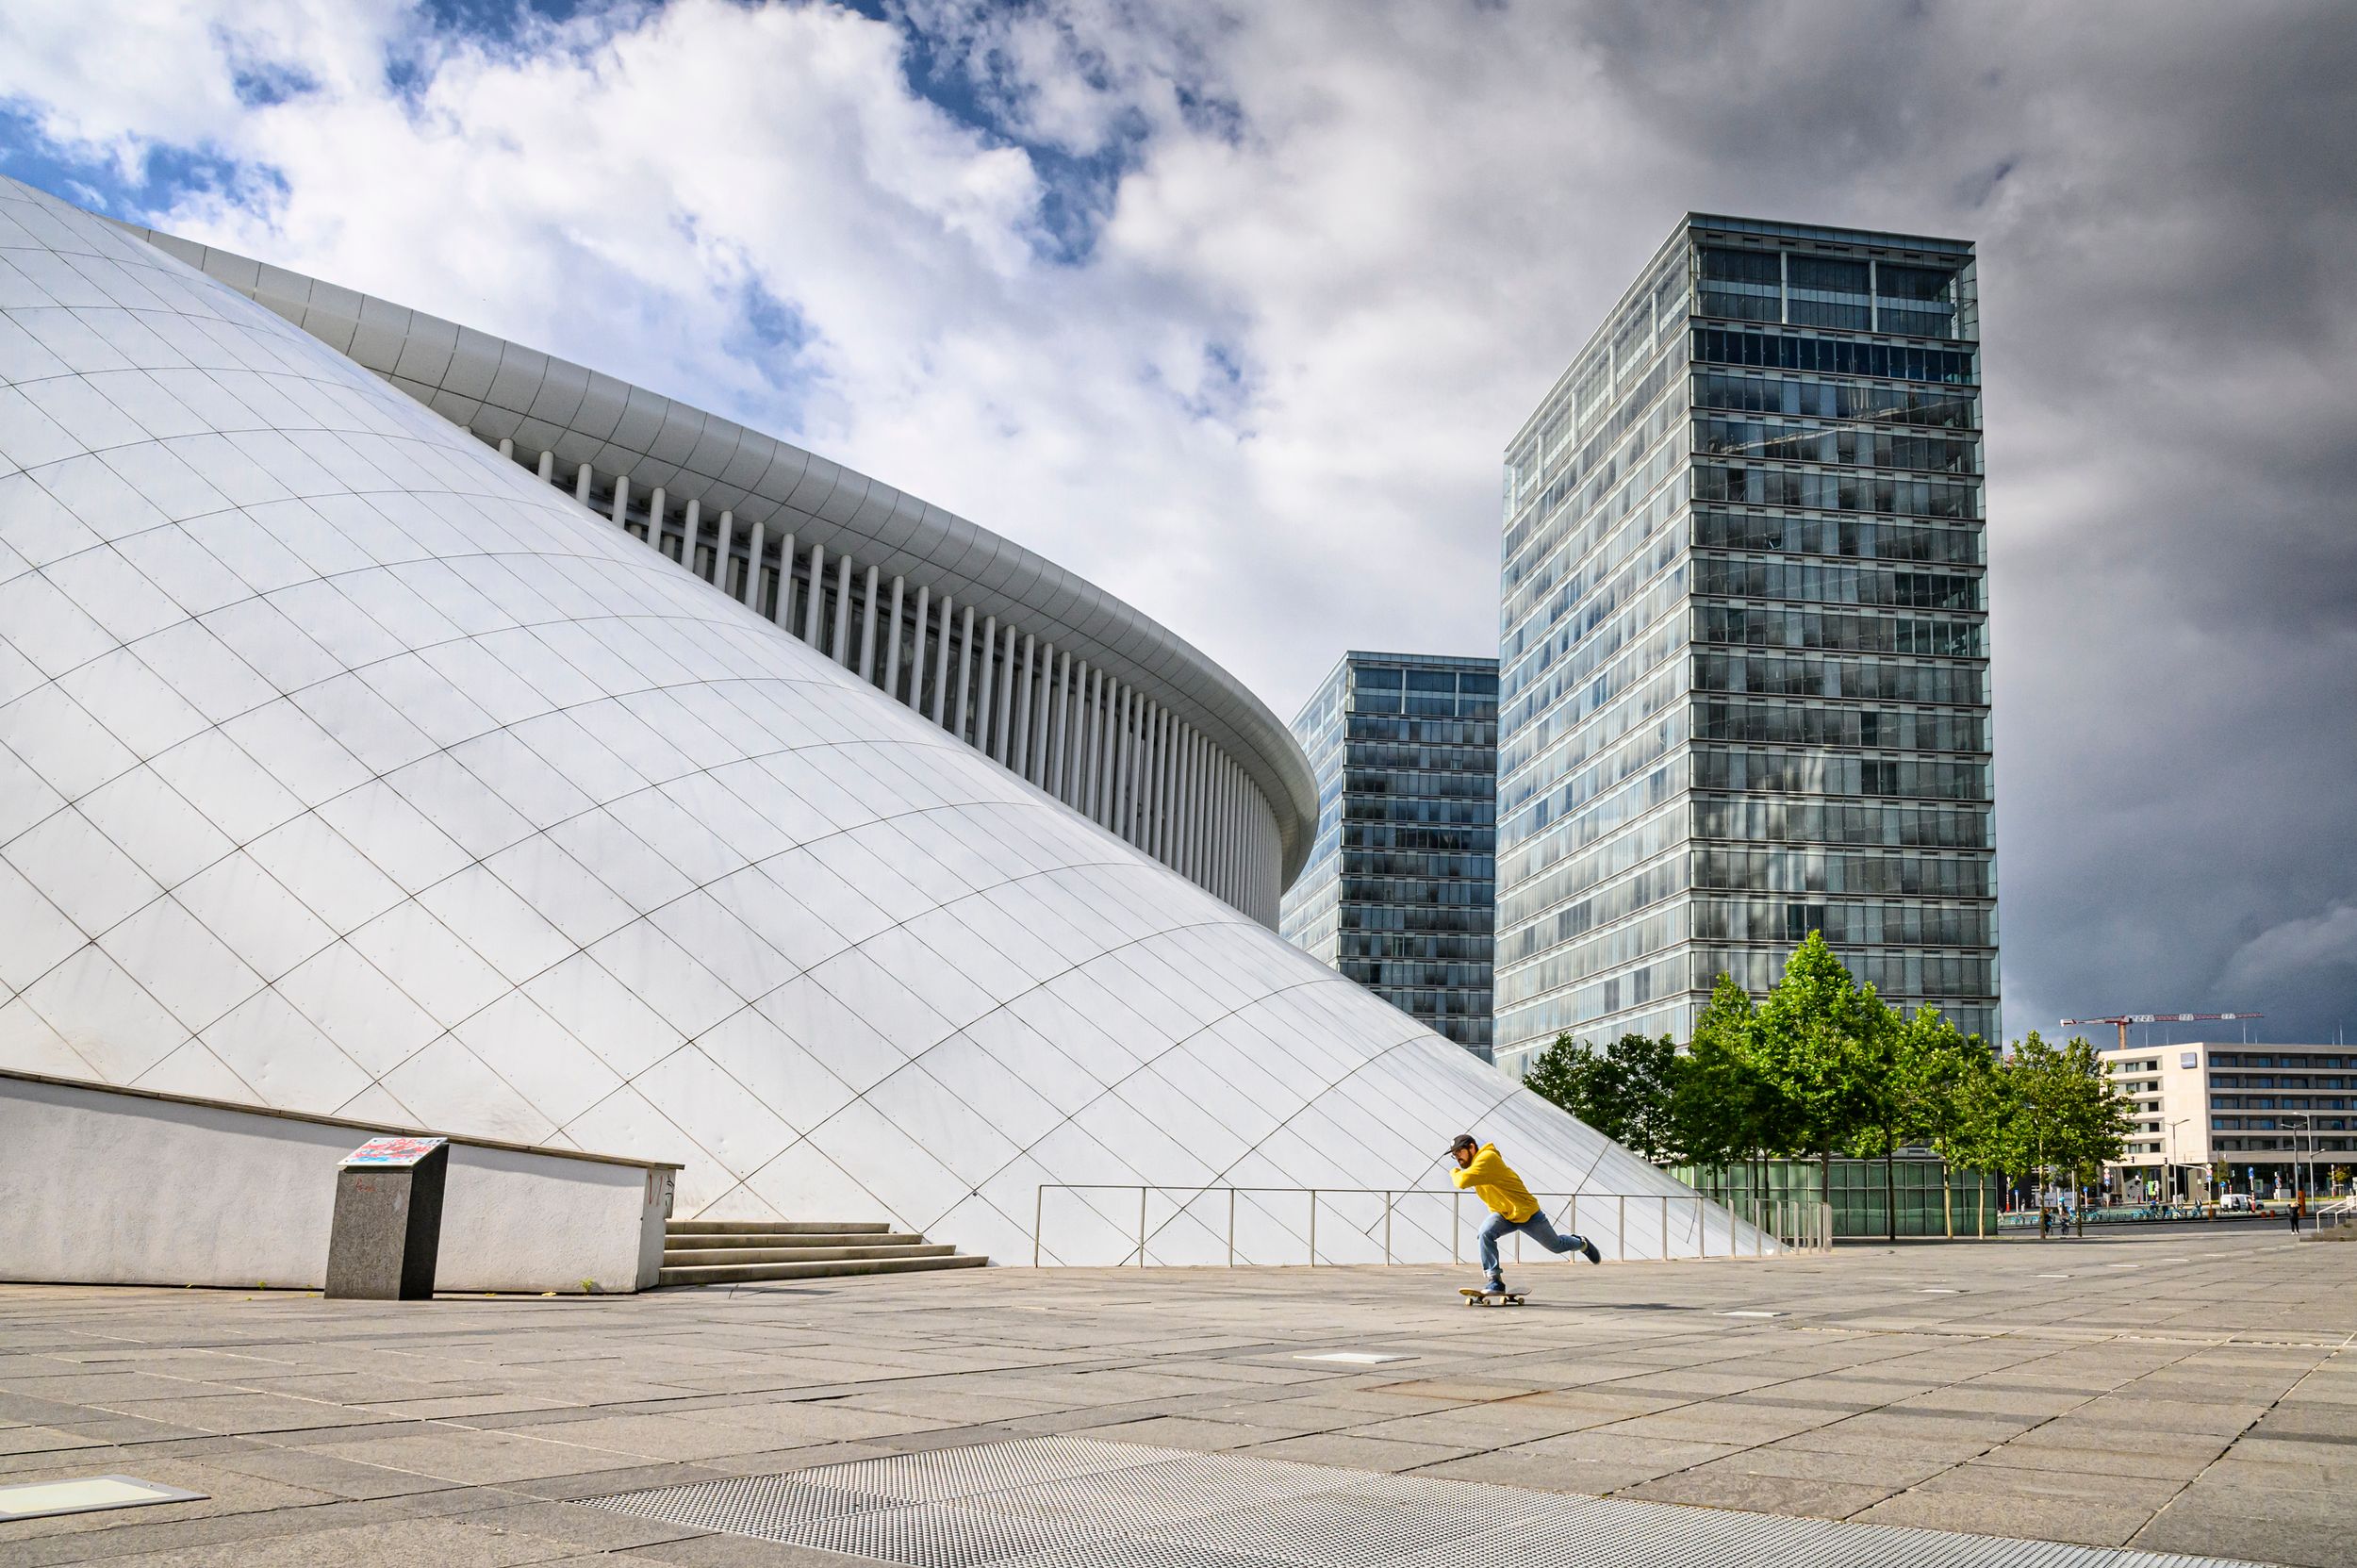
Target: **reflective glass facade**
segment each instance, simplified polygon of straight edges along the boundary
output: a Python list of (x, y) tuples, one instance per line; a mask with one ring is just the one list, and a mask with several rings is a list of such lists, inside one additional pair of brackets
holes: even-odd
[(1720, 972), (1763, 993), (1796, 940), (1821, 929), (1859, 976), (1897, 1003), (1936, 1003), (1963, 1029), (1999, 1035), (1977, 300), (1972, 246), (1953, 240), (1691, 215), (1667, 241), (1508, 448), (1502, 557), (1495, 1056), (1511, 1067), (1563, 1031), (1598, 1042), (1630, 1030), (1685, 1037)]
[(1487, 1061), (1492, 1054), (1497, 665), (1490, 659), (1350, 652), (1293, 723), (1317, 778), (1318, 823), (1308, 864), (1282, 901), (1279, 929), (1285, 938)]

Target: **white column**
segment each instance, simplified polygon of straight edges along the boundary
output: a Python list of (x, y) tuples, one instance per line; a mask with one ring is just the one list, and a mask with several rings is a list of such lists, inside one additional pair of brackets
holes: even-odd
[(617, 475), (611, 509), (611, 520), (616, 527), (626, 532), (626, 520), (629, 482), (627, 474)]
[(575, 482), (575, 498), (581, 504), (587, 505), (594, 477), (591, 466), (585, 462), (578, 467)]
[(1148, 704), (1143, 744), (1143, 765), (1141, 772), (1141, 805), (1140, 846), (1150, 856), (1160, 859), (1160, 805), (1159, 793), (1164, 714), (1160, 705)]
[(972, 743), (987, 756), (995, 755), (992, 750), (992, 700), (997, 685), (997, 622), (995, 615), (985, 616), (978, 655), (979, 667), (977, 677), (975, 728)]
[(1117, 834), (1134, 846), (1137, 842), (1138, 810), (1139, 728), (1143, 718), (1144, 704), (1134, 688), (1126, 688), (1121, 731), (1122, 763), (1120, 774), (1121, 797)]
[(502, 437), (497, 444), (498, 453), (502, 459), (513, 461), (514, 444), (512, 437)]
[(909, 672), (907, 705), (920, 713), (924, 711), (924, 680), (927, 664), (927, 640), (930, 635), (929, 626), (930, 596), (929, 586), (920, 584), (915, 600)]
[(1100, 684), (1092, 751), (1097, 773), (1094, 819), (1110, 832), (1113, 826), (1113, 812), (1116, 790), (1117, 727), (1115, 708), (1119, 701), (1119, 682), (1100, 670)]
[[(739, 599), (757, 614), (761, 614), (761, 578), (765, 527), (758, 521), (750, 525), (747, 566), (739, 589)], [(727, 523), (730, 514), (723, 513), (723, 522)]]
[(823, 546), (814, 543), (810, 555), (810, 596), (804, 607), (801, 639), (814, 648), (817, 648), (823, 600), (823, 577), (825, 555)]
[(1052, 782), (1050, 792), (1068, 805), (1073, 798), (1064, 766), (1069, 752), (1074, 658), (1068, 650), (1063, 655), (1062, 668), (1057, 677), (1055, 727), (1048, 771)]
[(874, 656), (878, 612), (879, 568), (871, 563), (866, 569), (864, 576), (862, 619), (857, 672), (863, 682), (873, 681)]
[(964, 609), (962, 625), (954, 705), (954, 720), (952, 731), (962, 741), (968, 740), (967, 724), (968, 705), (974, 652), (975, 614), (973, 605), (967, 604)]
[(663, 553), (663, 535), (667, 497), (664, 487), (657, 486), (651, 491), (649, 503), (650, 516), (647, 537), (647, 543), (659, 553)]
[(552, 451), (543, 450), (539, 455), (536, 472), (537, 478), (544, 483), (553, 483), (555, 455)]
[(1027, 777), (1035, 784), (1049, 791), (1048, 757), (1051, 749), (1057, 656), (1052, 642), (1041, 645), (1034, 666), (1029, 730), (1026, 750)]
[(1105, 721), (1105, 707), (1113, 683), (1101, 668), (1096, 672), (1096, 685), (1088, 715), (1089, 737), (1087, 750), (1090, 787), (1084, 809), (1086, 815), (1101, 826), (1107, 821), (1104, 807), (1107, 771), (1104, 756), (1105, 738), (1109, 729)]
[(1160, 800), (1158, 836), (1162, 860), (1175, 870), (1177, 864), (1177, 823), (1178, 764), (1182, 737), (1182, 727), (1175, 715), (1166, 714), (1159, 781)]
[(1178, 802), (1179, 777), (1178, 765), (1183, 753), (1183, 726), (1174, 714), (1166, 718), (1163, 763), (1162, 768), (1162, 823), (1160, 834), (1162, 859), (1167, 866), (1177, 868), (1178, 832)]
[(848, 553), (838, 554), (835, 622), (832, 641), (832, 658), (839, 665), (849, 665), (849, 640), (851, 606), (851, 577), (852, 562)]
[(1243, 906), (1244, 884), (1242, 873), (1243, 854), (1240, 803), (1238, 798), (1238, 770), (1231, 759), (1223, 768), (1222, 835), (1227, 890), (1224, 896), (1241, 910)]
[(1195, 800), (1195, 769), (1198, 756), (1199, 735), (1189, 728), (1182, 730), (1180, 738), (1176, 820), (1175, 868), (1192, 880), (1194, 873), (1192, 859), (1194, 840), (1192, 813)]
[[(1012, 727), (1006, 760), (1011, 769), (1028, 780), (1030, 776), (1029, 761), (1031, 699), (1037, 647), (1035, 635), (1027, 633), (1023, 636), (1018, 671), (1010, 693), (1011, 723)], [(1015, 657), (1014, 628), (1009, 629), (1009, 651), (1011, 661)]]
[[(933, 690), (928, 716), (935, 725), (942, 724), (948, 687), (948, 675), (949, 652), (953, 638), (951, 616), (953, 607), (951, 598), (945, 594), (936, 612), (940, 629), (934, 635)], [(920, 587), (920, 620), (923, 615), (924, 589)]]
[[(696, 557), (701, 531), (701, 516), (700, 498), (690, 497), (685, 503), (683, 529), (684, 536), (681, 562), (691, 574), (701, 575), (697, 567)], [(716, 549), (716, 567), (717, 563), (717, 553)]]
[(886, 692), (896, 702), (900, 701), (899, 677), (901, 663), (901, 635), (904, 578), (897, 574), (893, 580), (886, 621), (887, 635), (883, 685)]
[(733, 554), (734, 532), (733, 509), (722, 509), (716, 522), (715, 559), (713, 582), (725, 593), (729, 592), (729, 572)]
[(1012, 743), (1013, 700), (1015, 685), (1016, 629), (1010, 623), (1004, 630), (1004, 647), (994, 661), (997, 670), (996, 714), (992, 755), (1003, 765), (1013, 769), (1015, 765)]
[(783, 535), (779, 545), (773, 620), (791, 635), (794, 632), (793, 607), (794, 598), (794, 573), (797, 551), (797, 536), (791, 530)]

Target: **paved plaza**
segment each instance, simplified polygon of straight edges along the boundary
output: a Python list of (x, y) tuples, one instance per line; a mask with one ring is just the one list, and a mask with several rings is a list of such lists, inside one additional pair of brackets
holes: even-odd
[[(0, 1566), (98, 1560), (157, 1564), (847, 1563), (855, 1560), (577, 1502), (633, 1491), (992, 1444), (1001, 1453), (1118, 1444), (1273, 1461), (1254, 1472), (1300, 1477), (1308, 1465), (1411, 1477), (1443, 1503), (1457, 1482), (1607, 1498), (2309, 1565), (2357, 1563), (2357, 1245), (2293, 1244), (2279, 1226), (2250, 1224), (2038, 1240), (1844, 1247), (1831, 1259), (1524, 1268), (1529, 1307), (1467, 1310), (1453, 1292), (1466, 1272), (1428, 1269), (984, 1271), (605, 1298), (446, 1298), (425, 1305), (332, 1303), (296, 1293), (0, 1287), (0, 1482), (118, 1473), (206, 1494), (206, 1500), (0, 1525)], [(1643, 1519), (1702, 1517), (1689, 1508), (1631, 1511)]]

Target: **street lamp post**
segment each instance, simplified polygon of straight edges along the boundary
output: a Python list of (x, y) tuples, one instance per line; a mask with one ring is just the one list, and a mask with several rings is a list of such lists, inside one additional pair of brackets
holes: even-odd
[[(2297, 1117), (2307, 1135), (2308, 1154), (2305, 1185), (2299, 1190), (2314, 1193), (2315, 1131), (2313, 1113), (2301, 1112), (2278, 1113), (2280, 1121)], [(2299, 1144), (2296, 1139), (2293, 1153), (2293, 1163), (2296, 1179), (2301, 1165)]]
[(2170, 1195), (2170, 1202), (2177, 1201), (2177, 1177), (2178, 1164), (2175, 1152), (2176, 1128), (2193, 1118), (2182, 1117), (2169, 1122), (2167, 1129)]

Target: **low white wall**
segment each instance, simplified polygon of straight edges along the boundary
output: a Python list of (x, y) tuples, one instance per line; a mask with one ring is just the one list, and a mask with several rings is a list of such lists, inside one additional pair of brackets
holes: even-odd
[[(14, 1074), (0, 1074), (0, 1280), (314, 1288), (323, 1285), (338, 1162), (371, 1135), (419, 1130), (382, 1128)], [(655, 1283), (676, 1166), (598, 1156), (582, 1156), (452, 1139), (436, 1285), (447, 1291), (631, 1292)]]

